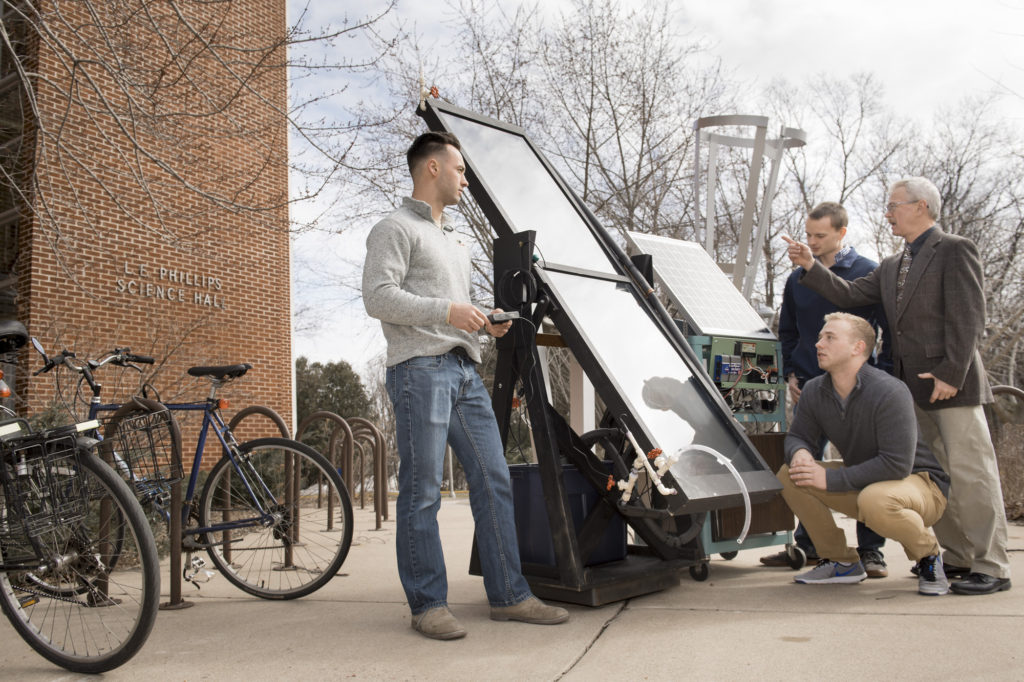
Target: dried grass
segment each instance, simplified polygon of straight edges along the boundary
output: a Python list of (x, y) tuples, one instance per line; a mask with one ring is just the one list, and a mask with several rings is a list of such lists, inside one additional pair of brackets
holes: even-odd
[(992, 435), (997, 455), (1005, 507), (1008, 521), (1024, 517), (1024, 424), (1005, 424), (993, 429)]

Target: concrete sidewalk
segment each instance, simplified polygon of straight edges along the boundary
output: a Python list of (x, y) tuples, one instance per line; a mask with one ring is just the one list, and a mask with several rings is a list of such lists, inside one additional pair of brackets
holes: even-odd
[[(1021, 642), (1024, 634), (1024, 527), (1010, 525), (1015, 587), (1007, 592), (981, 597), (920, 597), (901, 546), (890, 540), (885, 549), (891, 576), (854, 585), (805, 586), (792, 583), (793, 570), (762, 568), (757, 559), (779, 547), (742, 551), (732, 562), (713, 557), (707, 582), (695, 582), (684, 568), (679, 587), (598, 608), (569, 605), (570, 622), (555, 627), (490, 621), (481, 579), (467, 574), (473, 524), (467, 499), (445, 500), (439, 515), (449, 570), (451, 608), (470, 633), (464, 639), (447, 642), (430, 641), (414, 632), (396, 573), (393, 520), (376, 532), (372, 510), (356, 511), (355, 542), (341, 573), (329, 586), (301, 600), (273, 603), (248, 596), (217, 576), (197, 590), (186, 583), (183, 591), (193, 608), (161, 612), (147, 644), (132, 661), (103, 677), (110, 680), (421, 679), (469, 680), (722, 679), (788, 680), (826, 675), (834, 679), (1024, 679)], [(5, 624), (6, 635), (0, 639), (0, 674), (4, 679), (45, 680), (77, 678), (39, 657)]]

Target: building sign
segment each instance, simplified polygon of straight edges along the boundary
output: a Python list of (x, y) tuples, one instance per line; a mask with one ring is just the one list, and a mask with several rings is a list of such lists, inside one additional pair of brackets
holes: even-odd
[(222, 278), (207, 273), (200, 273), (189, 270), (170, 268), (162, 266), (158, 267), (141, 263), (134, 265), (125, 261), (122, 276), (116, 279), (114, 286), (117, 293), (140, 298), (147, 298), (226, 310)]

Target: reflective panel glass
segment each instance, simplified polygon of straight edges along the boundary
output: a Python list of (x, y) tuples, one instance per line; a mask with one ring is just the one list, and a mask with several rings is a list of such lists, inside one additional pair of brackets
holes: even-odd
[(556, 299), (579, 331), (628, 406), (632, 416), (666, 454), (681, 453), (680, 459), (670, 470), (688, 498), (707, 498), (739, 492), (741, 486), (720, 458), (726, 459), (739, 474), (755, 471), (762, 472), (764, 468), (708, 393), (708, 389), (694, 375), (686, 361), (650, 318), (627, 286), (616, 282), (550, 271), (545, 271)]
[(438, 115), (447, 129), (458, 137), (468, 162), (478, 177), (484, 180), (492, 198), (508, 218), (513, 232), (532, 230), (537, 232), (536, 242), (538, 254), (545, 264), (567, 266), (604, 273), (614, 274), (615, 270), (592, 232), (523, 136), (440, 111)]

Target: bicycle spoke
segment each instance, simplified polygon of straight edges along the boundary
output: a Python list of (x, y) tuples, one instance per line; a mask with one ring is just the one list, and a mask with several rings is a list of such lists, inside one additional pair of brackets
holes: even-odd
[(155, 546), (136, 501), (121, 481), (96, 458), (85, 455), (81, 474), (92, 492), (84, 519), (73, 523), (51, 526), (33, 539), (44, 568), (0, 574), (0, 606), (27, 642), (49, 660), (77, 672), (100, 672), (114, 668), (129, 659), (145, 641), (155, 618), (159, 597), (159, 579)]
[(264, 439), (242, 445), (243, 459), (238, 470), (227, 457), (219, 462), (208, 478), (201, 501), (201, 523), (205, 527), (236, 522), (241, 518), (262, 516), (268, 522), (206, 535), (206, 543), (215, 544), (209, 551), (212, 559), (226, 577), (244, 590), (265, 598), (292, 598), (313, 592), (336, 574), (348, 551), (352, 535), (351, 507), (347, 494), (336, 473), (318, 453), (301, 444), (283, 439)]

